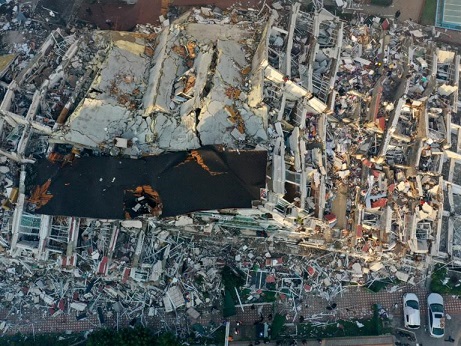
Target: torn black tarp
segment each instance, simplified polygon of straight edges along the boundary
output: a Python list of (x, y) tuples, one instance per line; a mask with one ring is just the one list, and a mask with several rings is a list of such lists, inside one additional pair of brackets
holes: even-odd
[[(133, 201), (127, 206), (127, 196), (134, 198), (133, 191), (148, 187), (159, 194), (161, 216), (174, 216), (194, 211), (224, 208), (249, 208), (253, 200), (259, 199), (260, 188), (265, 187), (267, 153), (263, 151), (236, 151), (222, 150), (216, 147), (205, 147), (197, 150), (170, 153), (133, 160), (114, 157), (88, 157), (77, 159), (68, 164), (54, 163), (44, 159), (38, 161), (33, 167), (32, 181), (28, 183), (31, 188), (38, 186), (51, 179), (47, 193), (53, 195), (48, 203), (34, 212), (42, 214), (113, 219), (123, 219), (132, 217)], [(143, 198), (136, 198), (142, 203)]]

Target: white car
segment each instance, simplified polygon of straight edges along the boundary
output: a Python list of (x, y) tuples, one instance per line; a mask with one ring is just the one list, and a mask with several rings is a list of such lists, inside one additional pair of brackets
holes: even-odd
[(420, 328), (421, 323), (420, 318), (420, 306), (418, 297), (413, 293), (407, 293), (403, 295), (404, 324), (405, 328), (412, 329), (416, 329)]
[(431, 336), (437, 338), (441, 338), (444, 336), (445, 328), (445, 315), (444, 310), (443, 297), (439, 294), (435, 293), (431, 293), (427, 299), (429, 327), (429, 332)]

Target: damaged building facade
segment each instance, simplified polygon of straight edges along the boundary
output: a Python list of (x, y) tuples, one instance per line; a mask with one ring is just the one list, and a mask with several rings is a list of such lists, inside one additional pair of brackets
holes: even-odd
[[(88, 315), (107, 316), (121, 313), (120, 300), (131, 309), (123, 315), (129, 320), (142, 310), (149, 318), (184, 307), (192, 319), (200, 320), (200, 308), (216, 305), (215, 298), (205, 292), (220, 285), (219, 269), (230, 263), (247, 273), (247, 295), (240, 297), (245, 302), (259, 300), (262, 291), (271, 290), (298, 298), (314, 292), (329, 300), (342, 291), (344, 282), (363, 284), (392, 276), (414, 285), (423, 279), (434, 260), (461, 265), (461, 222), (459, 216), (461, 146), (458, 141), (461, 129), (458, 107), (460, 57), (448, 47), (431, 40), (432, 31), (413, 23), (398, 24), (376, 17), (358, 18), (346, 23), (324, 9), (307, 13), (299, 3), (287, 7), (275, 2), (271, 8), (226, 11), (205, 7), (190, 11), (170, 23), (167, 19), (159, 29), (141, 25), (136, 32), (87, 31), (68, 33), (58, 29), (51, 32), (27, 62), (14, 53), (1, 58), (0, 154), (3, 195), (0, 243), (5, 267), (24, 266), (30, 274), (36, 262), (59, 271), (66, 277), (60, 294), (52, 294), (47, 280), (31, 283), (25, 296), (35, 304), (44, 301), (52, 315), (72, 312), (82, 319)], [(97, 300), (113, 302), (111, 311), (99, 312)], [(220, 249), (231, 238), (235, 247), (223, 256)], [(290, 262), (290, 271), (282, 264)]]

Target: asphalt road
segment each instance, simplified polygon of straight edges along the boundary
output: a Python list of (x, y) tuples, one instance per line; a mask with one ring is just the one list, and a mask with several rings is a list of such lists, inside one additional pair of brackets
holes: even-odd
[[(454, 315), (450, 315), (451, 319), (446, 321), (446, 329), (444, 337), (439, 339), (431, 337), (428, 332), (428, 322), (427, 313), (421, 316), (422, 327), (418, 330), (414, 331), (414, 333), (417, 339), (417, 342), (411, 342), (404, 337), (397, 336), (396, 339), (404, 343), (408, 343), (412, 346), (417, 344), (426, 346), (446, 346), (452, 344), (461, 346), (461, 314)], [(445, 341), (450, 335), (456, 342), (452, 343)], [(403, 322), (401, 318), (400, 321), (399, 326), (403, 328)]]

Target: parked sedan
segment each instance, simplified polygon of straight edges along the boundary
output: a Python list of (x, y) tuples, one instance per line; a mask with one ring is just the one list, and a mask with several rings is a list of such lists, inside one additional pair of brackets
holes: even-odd
[(420, 306), (418, 297), (413, 293), (407, 293), (403, 295), (404, 324), (405, 328), (412, 329), (416, 329), (420, 328), (421, 323), (420, 318)]
[(443, 297), (439, 294), (435, 293), (431, 293), (427, 299), (428, 312), (429, 328), (429, 332), (431, 336), (437, 338), (441, 338), (444, 336), (445, 326), (445, 317), (444, 310)]

